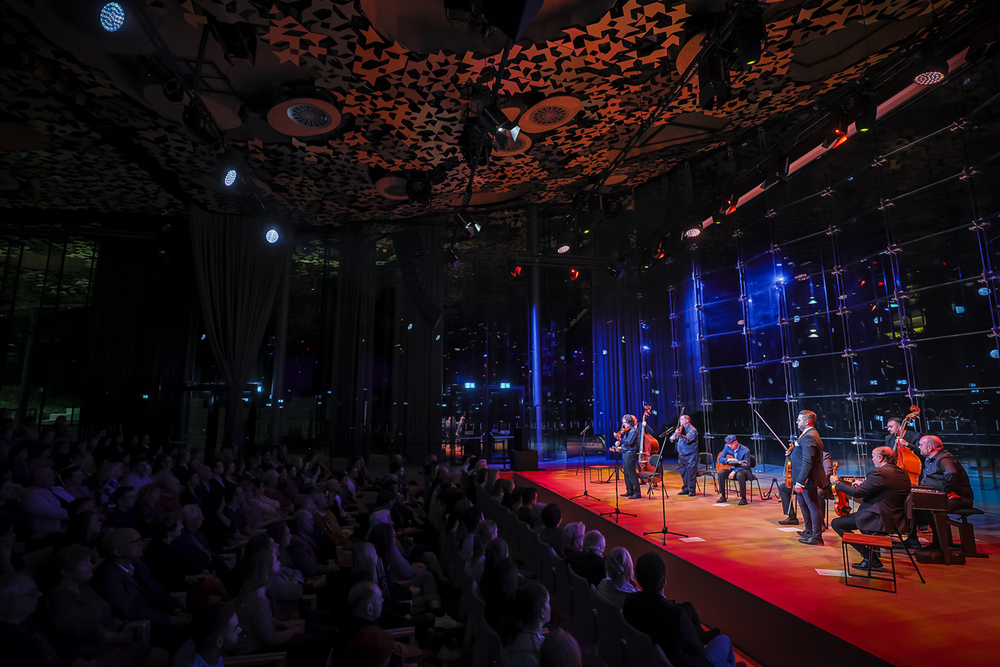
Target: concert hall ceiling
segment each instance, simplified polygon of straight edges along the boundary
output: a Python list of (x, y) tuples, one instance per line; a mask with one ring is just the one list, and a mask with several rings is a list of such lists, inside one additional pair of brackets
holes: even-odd
[[(122, 2), (126, 19), (118, 32), (104, 32), (95, 18), (105, 3), (91, 0), (4, 0), (0, 5), (0, 96), (0, 208), (184, 215), (189, 202), (219, 212), (252, 212), (260, 203), (219, 186), (219, 169), (227, 159), (242, 160), (268, 213), (299, 223), (331, 224), (402, 219), (458, 209), (470, 174), (461, 149), (463, 132), (476, 118), (501, 66), (503, 35), (445, 18), (443, 0), (300, 0), (293, 2), (254, 0), (137, 0)], [(673, 89), (725, 13), (708, 13), (742, 3), (694, 2), (547, 0), (526, 37), (513, 44), (499, 89), (500, 105), (523, 129), (510, 155), (498, 150), (476, 173), (472, 204), (568, 202), (594, 184), (650, 112)], [(754, 2), (766, 26), (766, 45), (759, 64), (732, 73), (732, 100), (707, 111), (700, 106), (697, 75), (622, 161), (604, 187), (624, 191), (651, 180), (685, 160), (710, 153), (764, 122), (775, 135), (812, 114), (832, 92), (855, 85), (862, 72), (908, 48), (932, 27), (962, 14), (968, 3), (872, 0)], [(223, 136), (224, 154), (177, 79), (195, 89)], [(432, 181), (431, 196), (421, 203), (406, 199), (406, 182)], [(158, 50), (147, 37), (150, 29), (163, 38)], [(134, 14), (140, 9), (148, 23), (145, 30)]]

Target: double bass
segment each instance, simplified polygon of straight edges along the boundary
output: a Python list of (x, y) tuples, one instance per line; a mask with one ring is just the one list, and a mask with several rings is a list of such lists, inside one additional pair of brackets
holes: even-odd
[[(644, 411), (642, 421), (640, 435), (640, 448), (638, 462), (640, 472), (653, 473), (657, 470), (649, 461), (651, 456), (659, 454), (660, 445), (657, 439), (653, 436), (645, 431), (646, 420), (651, 410), (650, 404), (644, 404)], [(658, 485), (656, 478), (650, 478), (650, 483), (654, 488)]]
[(921, 412), (919, 407), (914, 405), (910, 407), (910, 411), (903, 420), (901, 426), (901, 430), (897, 433), (896, 442), (893, 448), (897, 456), (897, 466), (905, 471), (910, 478), (911, 484), (915, 486), (919, 484), (919, 480), (922, 469), (922, 463), (919, 457), (909, 447), (904, 438), (906, 431), (906, 425), (917, 418)]

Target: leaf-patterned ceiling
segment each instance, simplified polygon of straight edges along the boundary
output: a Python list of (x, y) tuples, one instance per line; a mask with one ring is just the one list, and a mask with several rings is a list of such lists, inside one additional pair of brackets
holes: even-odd
[[(302, 223), (327, 224), (396, 219), (456, 209), (470, 174), (459, 146), (464, 127), (474, 120), (474, 84), (491, 86), (490, 74), (500, 67), (501, 54), (416, 53), (382, 36), (366, 17), (359, 2), (230, 0), (138, 0), (184, 71), (190, 75), (206, 32), (201, 94), (230, 145), (242, 151), (269, 212)], [(256, 204), (222, 191), (213, 174), (220, 155), (181, 119), (184, 107), (163, 97), (164, 70), (146, 37), (128, 17), (120, 35), (101, 33), (67, 19), (70, 0), (9, 0), (2, 5), (1, 120), (11, 136), (0, 141), (0, 171), (19, 179), (19, 191), (0, 190), (0, 207), (184, 214), (186, 198), (211, 211), (247, 212)], [(500, 91), (504, 104), (520, 110), (543, 98), (566, 96), (580, 101), (581, 109), (568, 123), (544, 133), (525, 134), (530, 147), (521, 154), (495, 157), (476, 173), (473, 202), (568, 202), (608, 167), (651, 109), (682, 78), (677, 68), (696, 52), (698, 21), (691, 18), (701, 3), (622, 0), (591, 25), (567, 26), (549, 41), (514, 43)], [(759, 64), (732, 77), (733, 100), (710, 112), (699, 108), (698, 86), (691, 84), (609, 180), (618, 188), (636, 187), (695, 154), (718, 148), (734, 135), (787, 112), (808, 113), (815, 101), (840, 86), (853, 83), (863, 69), (892, 54), (902, 38), (930, 25), (931, 4), (909, 0), (833, 0), (802, 2), (762, 3), (768, 44)], [(282, 134), (268, 123), (267, 113), (283, 90), (303, 84), (320, 89), (343, 120), (332, 132), (299, 139)], [(422, 203), (388, 199), (372, 184), (372, 173), (435, 172), (432, 198)], [(225, 52), (220, 35), (242, 34), (255, 52), (252, 59)], [(937, 1), (933, 10), (943, 12), (951, 3)]]

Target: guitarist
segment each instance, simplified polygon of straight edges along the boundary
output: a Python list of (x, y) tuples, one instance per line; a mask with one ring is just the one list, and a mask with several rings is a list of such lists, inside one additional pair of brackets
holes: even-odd
[(626, 487), (626, 492), (621, 496), (631, 499), (641, 498), (640, 487), (636, 469), (639, 449), (641, 445), (640, 431), (637, 427), (637, 421), (635, 416), (627, 414), (622, 417), (623, 432), (620, 442), (623, 469)]
[(731, 434), (726, 436), (725, 445), (717, 459), (717, 467), (718, 485), (721, 491), (721, 495), (718, 502), (722, 503), (727, 502), (727, 479), (735, 479), (739, 486), (741, 499), (737, 505), (743, 506), (747, 504), (746, 495), (746, 486), (747, 480), (755, 479), (750, 466), (750, 452), (748, 448), (740, 444), (736, 436)]

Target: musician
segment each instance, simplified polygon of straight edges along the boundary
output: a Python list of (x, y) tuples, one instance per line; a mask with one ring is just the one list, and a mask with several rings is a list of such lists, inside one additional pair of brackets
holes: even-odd
[[(937, 436), (927, 435), (919, 439), (920, 452), (926, 457), (919, 485), (936, 489), (948, 494), (949, 512), (973, 506), (973, 490), (967, 472), (955, 456), (943, 448), (943, 443)], [(926, 510), (917, 510), (914, 514), (914, 520), (920, 524), (930, 524), (934, 540), (929, 549), (937, 549), (939, 544), (937, 528), (930, 512)]]
[(904, 430), (903, 425), (903, 419), (899, 417), (891, 417), (887, 423), (887, 430), (889, 434), (885, 438), (885, 446), (891, 448), (896, 451), (899, 440), (903, 440), (908, 447), (915, 452), (918, 450), (918, 442), (920, 438), (920, 434), (913, 430), (905, 430), (902, 436), (898, 435)]
[[(837, 491), (862, 500), (859, 509), (850, 515), (833, 519), (830, 525), (839, 536), (858, 529), (864, 533), (896, 533), (906, 529), (905, 504), (911, 488), (909, 474), (896, 466), (896, 454), (890, 447), (884, 446), (873, 449), (871, 456), (874, 466), (868, 473), (864, 481), (858, 480), (850, 484), (840, 481), (836, 474), (831, 477)], [(851, 566), (863, 570), (879, 570), (883, 569), (878, 549), (873, 550), (861, 545), (852, 545), (861, 555), (864, 560)]]
[(828, 479), (823, 466), (823, 443), (815, 427), (816, 413), (804, 409), (798, 414), (796, 423), (801, 433), (797, 440), (793, 445), (790, 455), (792, 479), (794, 483), (793, 492), (799, 496), (805, 527), (801, 534), (800, 542), (809, 545), (824, 545), (822, 534), (824, 528), (823, 513), (819, 500), (819, 488), (826, 485)]
[(747, 504), (746, 495), (746, 481), (755, 479), (750, 466), (750, 453), (748, 448), (740, 444), (735, 435), (727, 435), (725, 439), (725, 445), (717, 458), (717, 463), (731, 466), (730, 469), (721, 470), (717, 473), (718, 479), (718, 485), (721, 490), (720, 503), (727, 502), (727, 479), (735, 479), (739, 486), (741, 500), (737, 504), (742, 506)]
[(676, 444), (678, 455), (679, 472), (682, 479), (682, 489), (678, 495), (696, 495), (696, 482), (698, 458), (698, 431), (691, 423), (689, 415), (680, 415), (678, 426), (669, 439)]
[(622, 453), (622, 462), (626, 488), (626, 493), (620, 495), (630, 499), (641, 498), (640, 486), (636, 470), (639, 449), (641, 445), (636, 417), (627, 413), (622, 418), (622, 428), (624, 432), (621, 438), (620, 445)]

